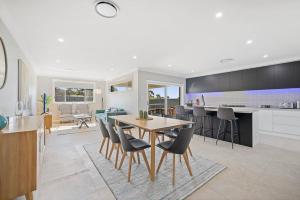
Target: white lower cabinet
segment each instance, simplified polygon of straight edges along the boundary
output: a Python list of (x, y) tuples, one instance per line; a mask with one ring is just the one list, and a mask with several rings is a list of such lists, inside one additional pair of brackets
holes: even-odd
[(295, 150), (300, 151), (300, 110), (260, 110), (258, 113), (258, 130), (261, 143), (266, 143), (272, 145), (278, 146), (283, 148), (287, 148), (291, 150)]

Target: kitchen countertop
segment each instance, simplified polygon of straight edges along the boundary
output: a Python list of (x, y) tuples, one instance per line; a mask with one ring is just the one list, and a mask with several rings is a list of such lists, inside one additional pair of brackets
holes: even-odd
[[(234, 112), (239, 113), (252, 113), (262, 110), (269, 110), (274, 111), (272, 110), (281, 111), (287, 111), (296, 112), (300, 111), (300, 109), (288, 109), (272, 108), (264, 108), (248, 107), (232, 107), (234, 111)], [(205, 106), (205, 109), (208, 111), (217, 111), (219, 106)], [(193, 109), (193, 107), (187, 106), (185, 106), (185, 109), (189, 109), (189, 110)]]

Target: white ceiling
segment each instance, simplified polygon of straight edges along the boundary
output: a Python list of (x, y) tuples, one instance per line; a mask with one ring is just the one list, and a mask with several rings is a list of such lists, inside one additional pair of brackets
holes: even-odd
[[(108, 79), (138, 68), (155, 72), (164, 73), (187, 77), (198, 75), (256, 66), (284, 61), (300, 59), (300, 0), (114, 0), (120, 8), (117, 18), (107, 19), (96, 14), (93, 0), (0, 0), (0, 16), (8, 27), (39, 75), (55, 76), (88, 79)], [(234, 58), (233, 62), (223, 64), (219, 61), (224, 58)], [(218, 12), (223, 12), (223, 17), (218, 19), (214, 16)], [(246, 45), (246, 40), (252, 39), (254, 44)], [(65, 39), (62, 44), (56, 40), (61, 37)], [(263, 54), (268, 54), (269, 58), (263, 58)], [(138, 59), (132, 59), (135, 54)]]

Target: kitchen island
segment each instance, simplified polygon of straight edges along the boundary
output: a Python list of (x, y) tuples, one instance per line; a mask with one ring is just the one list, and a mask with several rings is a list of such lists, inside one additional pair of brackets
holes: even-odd
[[(239, 144), (250, 147), (253, 147), (257, 142), (257, 138), (258, 117), (258, 113), (259, 109), (247, 107), (233, 107), (233, 108), (235, 115), (238, 119), (238, 127), (240, 134), (240, 140), (242, 141), (238, 141), (238, 137), (234, 137), (234, 143)], [(206, 110), (208, 115), (211, 116), (212, 120), (213, 127), (213, 133), (207, 132), (206, 135), (208, 137), (217, 138), (217, 135), (220, 121), (217, 117), (217, 115), (218, 107), (212, 106), (205, 106), (205, 110)], [(231, 142), (230, 133), (230, 126), (227, 122), (226, 125), (221, 132), (224, 132), (225, 128), (226, 129), (226, 133), (224, 138), (220, 133), (219, 139)], [(184, 108), (192, 113), (193, 108), (191, 107), (186, 107)], [(199, 134), (201, 133), (197, 133), (195, 134)]]

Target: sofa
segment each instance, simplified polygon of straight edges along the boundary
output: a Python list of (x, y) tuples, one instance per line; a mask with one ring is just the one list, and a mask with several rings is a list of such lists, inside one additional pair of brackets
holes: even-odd
[(73, 121), (75, 120), (73, 116), (76, 114), (87, 114), (92, 116), (93, 113), (91, 112), (88, 104), (61, 104), (58, 106), (59, 114), (59, 118), (60, 122), (66, 122)]
[(110, 116), (121, 115), (126, 115), (127, 113), (124, 109), (114, 108), (108, 108), (110, 109), (102, 110), (96, 110), (96, 112), (95, 117), (98, 122), (101, 118), (104, 122), (110, 122), (114, 123), (114, 120), (110, 118)]

